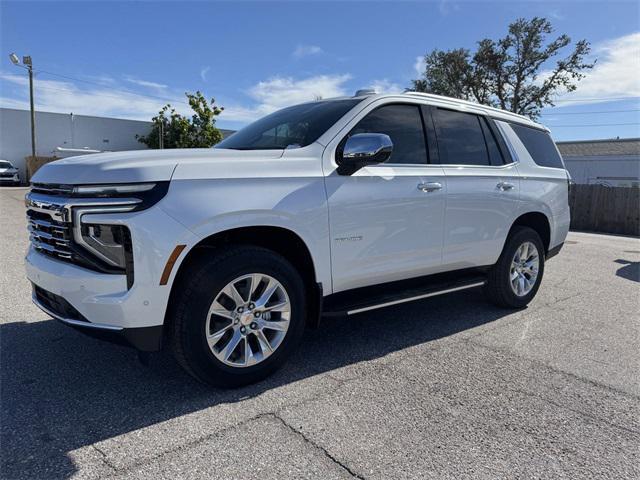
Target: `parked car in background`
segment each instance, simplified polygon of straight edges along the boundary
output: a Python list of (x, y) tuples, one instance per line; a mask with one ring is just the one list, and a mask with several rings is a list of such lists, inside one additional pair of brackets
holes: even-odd
[(305, 327), (317, 325), (321, 315), (349, 315), (482, 285), (489, 301), (506, 308), (523, 308), (533, 299), (541, 283), (546, 260), (558, 253), (569, 230), (568, 175), (547, 128), (519, 115), (455, 99), (416, 93), (381, 95), (361, 93), (353, 97), (318, 101), (286, 108), (261, 119), (229, 137), (213, 149), (132, 151), (75, 157), (46, 164), (35, 174), (27, 202), (31, 243), (26, 259), (27, 276), (33, 285), (33, 301), (52, 317), (90, 334), (117, 339), (147, 352), (169, 346), (180, 364), (197, 379), (212, 384), (234, 386), (259, 381), (282, 364), (299, 342)]
[(18, 169), (13, 166), (11, 162), (4, 160), (0, 159), (0, 185), (20, 185), (20, 178)]

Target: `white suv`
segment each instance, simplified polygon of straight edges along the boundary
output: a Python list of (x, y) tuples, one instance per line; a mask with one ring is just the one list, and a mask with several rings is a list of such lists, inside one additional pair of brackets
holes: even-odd
[(348, 315), (482, 285), (490, 302), (509, 308), (523, 308), (534, 297), (542, 279), (545, 261), (560, 250), (569, 229), (568, 175), (547, 129), (524, 117), (464, 101), (424, 94), (409, 93), (392, 95), (365, 94), (298, 105), (278, 111), (237, 132), (212, 149), (119, 152), (62, 159), (40, 168), (26, 197), (31, 244), (26, 259), (27, 276), (33, 285), (33, 301), (51, 316), (84, 332), (128, 343), (145, 352), (168, 346), (188, 372), (206, 383), (233, 386), (258, 381), (281, 365), (300, 339), (306, 326), (316, 326), (322, 315)]
[(12, 163), (6, 160), (0, 159), (0, 185), (6, 184), (10, 184), (15, 186), (20, 184), (20, 180), (19, 173), (18, 169), (14, 167)]

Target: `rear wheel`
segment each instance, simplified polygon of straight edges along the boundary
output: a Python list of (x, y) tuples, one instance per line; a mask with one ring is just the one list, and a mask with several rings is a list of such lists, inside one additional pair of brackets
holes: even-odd
[(523, 308), (535, 297), (542, 279), (544, 270), (544, 248), (540, 237), (536, 231), (528, 227), (515, 226), (506, 242), (504, 249), (498, 261), (490, 270), (485, 288), (485, 294), (491, 302), (499, 306), (509, 308)]
[(290, 263), (278, 254), (263, 248), (247, 246), (229, 248), (206, 260), (190, 267), (179, 286), (180, 291), (174, 311), (173, 349), (178, 362), (190, 373), (201, 381), (218, 386), (240, 386), (259, 381), (277, 369), (286, 359), (301, 339), (305, 323), (305, 301), (302, 279)]

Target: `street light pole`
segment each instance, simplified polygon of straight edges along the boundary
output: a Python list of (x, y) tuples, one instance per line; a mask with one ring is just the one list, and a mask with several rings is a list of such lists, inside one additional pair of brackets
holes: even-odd
[(36, 155), (35, 132), (35, 111), (34, 104), (33, 81), (33, 69), (32, 60), (30, 56), (23, 57), (23, 63), (28, 67), (29, 81), (30, 103), (31, 129), (31, 136), (32, 156), (35, 160)]
[(30, 105), (31, 133), (31, 144), (32, 156), (35, 160), (36, 153), (35, 136), (35, 111), (34, 104), (33, 81), (33, 68), (31, 56), (23, 56), (22, 65), (20, 63), (20, 59), (15, 53), (11, 53), (9, 57), (12, 63), (17, 66), (28, 69), (29, 81)]

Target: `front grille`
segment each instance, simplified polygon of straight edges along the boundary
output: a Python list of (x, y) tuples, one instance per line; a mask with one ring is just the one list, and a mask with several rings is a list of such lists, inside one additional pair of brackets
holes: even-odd
[(0, 178), (12, 178), (15, 174), (16, 173), (3, 172), (1, 173), (0, 174)]
[[(28, 229), (32, 246), (35, 250), (44, 255), (91, 270), (111, 274), (126, 274), (128, 289), (133, 285), (133, 258), (129, 230), (125, 228), (128, 240), (125, 250), (128, 265), (123, 269), (109, 264), (75, 241), (72, 214), (73, 203), (76, 199), (66, 196), (61, 192), (70, 192), (70, 187), (62, 185), (34, 184), (30, 193), (26, 196)], [(80, 203), (90, 202), (94, 199), (83, 199)]]
[(30, 240), (35, 249), (42, 253), (61, 260), (72, 261), (74, 258), (74, 254), (71, 248), (72, 238), (72, 229), (70, 223), (53, 220), (50, 215), (30, 209), (27, 211), (28, 229), (30, 233)]

